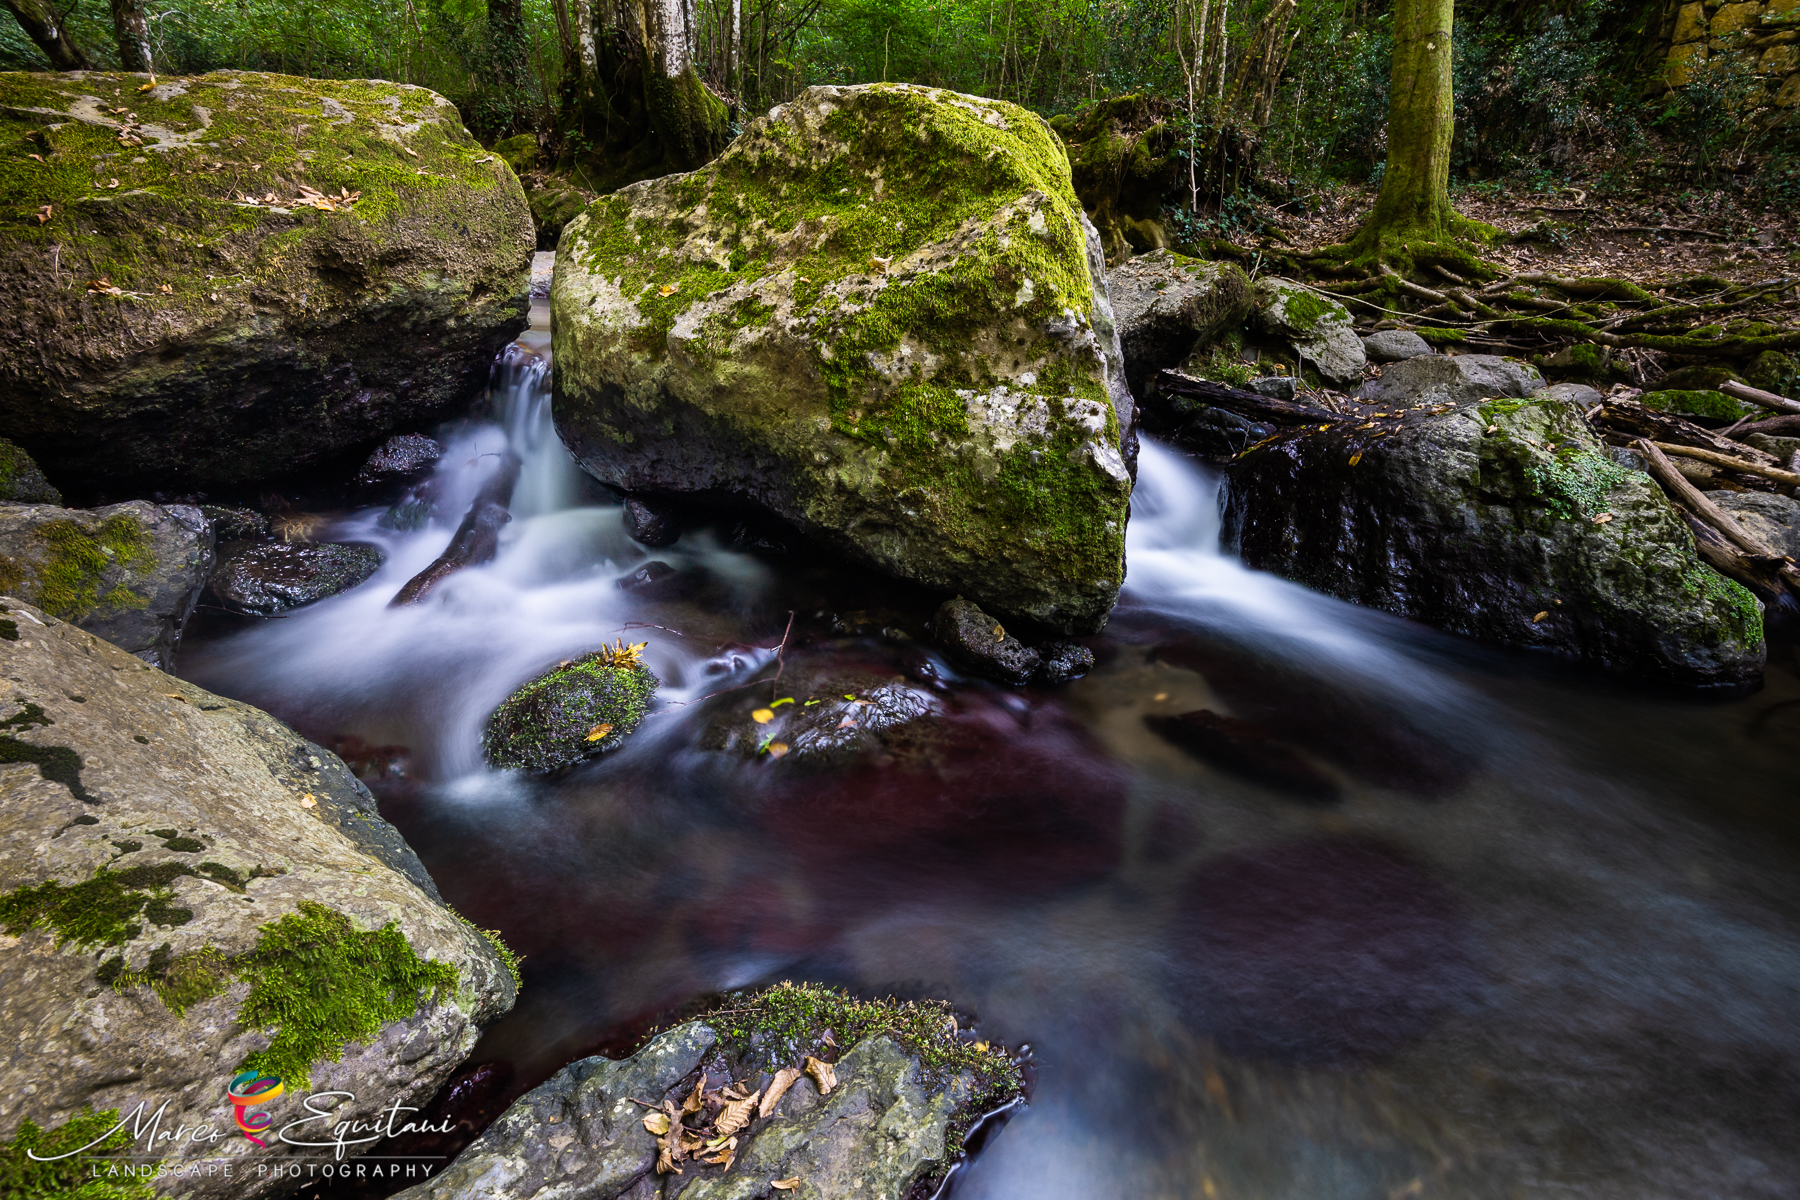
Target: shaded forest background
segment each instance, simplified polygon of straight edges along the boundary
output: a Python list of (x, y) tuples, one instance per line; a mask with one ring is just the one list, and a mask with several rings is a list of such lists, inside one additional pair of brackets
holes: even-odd
[[(735, 71), (730, 53), (733, 0), (695, 0), (698, 71), (739, 123), (815, 83), (913, 81), (1013, 101), (1049, 117), (1070, 114), (1109, 94), (1136, 93), (1167, 99), (1166, 115), (1180, 126), (1180, 155), (1213, 156), (1214, 187), (1194, 191), (1179, 218), (1227, 235), (1260, 202), (1283, 203), (1320, 186), (1378, 183), (1383, 161), (1389, 61), (1390, 0), (740, 0), (741, 59)], [(1467, 0), (1457, 6), (1453, 180), (1486, 193), (1658, 189), (1768, 204), (1800, 204), (1800, 109), (1769, 107), (1749, 69), (1721, 58), (1678, 89), (1664, 84), (1661, 50), (1673, 9), (1658, 0)], [(575, 54), (570, 0), (150, 0), (145, 6), (156, 70), (171, 75), (237, 68), (341, 78), (376, 77), (420, 84), (449, 96), (484, 142), (533, 132), (554, 158), (571, 131), (559, 121), (564, 83)], [(104, 0), (53, 0), (67, 30), (98, 66), (119, 66), (110, 10)], [(45, 70), (49, 65), (8, 13), (0, 12), (0, 69)]]

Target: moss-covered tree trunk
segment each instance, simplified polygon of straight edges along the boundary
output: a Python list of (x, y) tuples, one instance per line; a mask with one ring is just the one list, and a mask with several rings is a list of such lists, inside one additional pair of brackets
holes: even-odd
[(143, 0), (110, 0), (117, 43), (123, 70), (135, 72), (151, 72), (153, 68), (149, 31)]
[(56, 71), (89, 70), (91, 65), (86, 56), (68, 35), (63, 26), (61, 14), (49, 0), (3, 0), (6, 9), (13, 14), (21, 27), (45, 56)]
[(565, 77), (562, 120), (564, 148), (560, 165), (586, 186), (605, 192), (641, 179), (696, 169), (720, 153), (727, 139), (728, 114), (725, 105), (702, 82), (694, 66), (694, 13), (688, 0), (576, 0), (578, 50)]

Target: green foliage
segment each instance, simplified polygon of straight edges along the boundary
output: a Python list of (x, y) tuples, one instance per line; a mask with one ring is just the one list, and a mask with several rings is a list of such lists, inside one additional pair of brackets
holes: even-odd
[(239, 1012), (237, 1021), (249, 1028), (277, 1027), (271, 1046), (248, 1056), (240, 1066), (283, 1079), (292, 1089), (310, 1087), (310, 1066), (321, 1059), (338, 1060), (346, 1043), (372, 1038), (384, 1024), (413, 1017), (422, 1001), (435, 1001), (454, 991), (459, 975), (452, 964), (420, 960), (395, 922), (371, 932), (358, 932), (347, 916), (314, 902), (302, 901), (298, 910), (265, 927), (257, 946), (233, 964), (237, 974), (251, 982), (251, 990)]
[[(0, 1143), (0, 1195), (12, 1200), (154, 1200), (156, 1194), (146, 1181), (130, 1174), (111, 1176), (95, 1173), (107, 1169), (102, 1163), (127, 1167), (132, 1134), (123, 1127), (80, 1155), (71, 1153), (91, 1144), (120, 1122), (118, 1111), (85, 1109), (54, 1129), (45, 1130), (26, 1118), (12, 1139)], [(29, 1157), (33, 1154), (56, 1161), (42, 1162)]]
[(1526, 467), (1526, 476), (1540, 492), (1551, 515), (1557, 519), (1568, 521), (1596, 516), (1603, 511), (1606, 497), (1618, 485), (1631, 477), (1632, 471), (1607, 457), (1582, 448), (1557, 451), (1550, 460)]

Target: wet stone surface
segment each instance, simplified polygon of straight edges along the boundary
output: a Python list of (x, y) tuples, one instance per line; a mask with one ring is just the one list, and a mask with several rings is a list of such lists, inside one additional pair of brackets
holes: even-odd
[(370, 546), (329, 543), (268, 543), (246, 546), (227, 557), (212, 574), (208, 584), (215, 595), (232, 610), (267, 617), (313, 603), (355, 587), (371, 577), (383, 562), (382, 553)]

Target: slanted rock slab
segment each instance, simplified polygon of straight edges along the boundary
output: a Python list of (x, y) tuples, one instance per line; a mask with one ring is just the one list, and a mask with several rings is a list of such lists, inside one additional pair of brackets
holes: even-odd
[(361, 584), (376, 572), (384, 561), (381, 553), (371, 546), (328, 543), (295, 543), (272, 542), (248, 546), (231, 555), (214, 570), (208, 582), (214, 594), (228, 607), (252, 615), (269, 616), (335, 595)]
[(824, 544), (890, 573), (1071, 633), (1102, 626), (1122, 581), (1133, 423), (1097, 238), (1075, 200), (1063, 148), (1039, 117), (1010, 104), (905, 84), (812, 88), (755, 121), (715, 162), (696, 172), (636, 183), (597, 201), (563, 231), (553, 289), (556, 422), (566, 444), (594, 477), (629, 494), (729, 496), (772, 512)]
[(292, 1187), (271, 1169), (310, 1152), (271, 1138), (263, 1149), (238, 1134), (226, 1089), (237, 1072), (252, 1069), (283, 1080), (285, 1094), (259, 1109), (279, 1128), (306, 1115), (305, 1098), (315, 1092), (346, 1092), (332, 1119), (370, 1121), (392, 1102), (421, 1107), (466, 1056), (482, 1027), (512, 1006), (515, 982), (496, 945), (443, 904), (417, 859), (343, 762), (263, 712), (194, 687), (35, 607), (0, 596), (0, 668), (10, 680), (0, 734), (0, 1029), (0, 1142), (112, 1113), (101, 1129), (144, 1104), (146, 1117), (164, 1105), (161, 1128), (208, 1126), (220, 1136), (131, 1148), (176, 1169), (202, 1159), (232, 1164), (233, 1171), (183, 1175), (182, 1195), (204, 1199), (272, 1196)]

